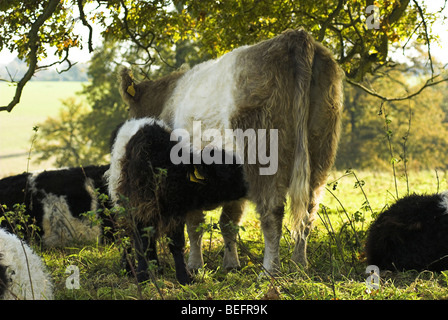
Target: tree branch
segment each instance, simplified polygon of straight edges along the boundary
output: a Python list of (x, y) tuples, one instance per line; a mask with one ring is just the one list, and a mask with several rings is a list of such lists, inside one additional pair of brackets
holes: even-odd
[(335, 17), (339, 14), (340, 10), (342, 9), (344, 4), (344, 0), (339, 0), (337, 6), (334, 10), (328, 17), (321, 26), (321, 29), (318, 36), (317, 41), (322, 42), (325, 36), (325, 33), (327, 28), (331, 23)]
[(363, 90), (367, 93), (375, 97), (380, 99), (384, 102), (399, 101), (410, 99), (419, 94), (425, 89), (443, 82), (448, 81), (448, 78), (444, 78), (440, 80), (436, 81), (433, 80), (441, 75), (437, 75), (431, 77), (426, 81), (424, 85), (414, 92), (405, 96), (401, 97), (387, 97), (380, 94), (375, 91), (375, 90), (367, 88), (367, 87), (360, 83), (352, 80), (351, 79), (346, 77), (346, 81), (351, 84)]
[(92, 53), (93, 51), (93, 46), (92, 42), (93, 34), (93, 29), (91, 25), (87, 22), (86, 17), (84, 11), (83, 4), (83, 0), (79, 0), (77, 1), (78, 9), (80, 14), (80, 18), (84, 26), (88, 27), (89, 31), (89, 37), (88, 41), (89, 53)]
[(423, 11), (419, 4), (418, 4), (416, 0), (413, 0), (414, 3), (417, 8), (417, 9), (422, 20), (423, 25), (424, 27), (426, 42), (428, 50), (428, 58), (430, 63), (431, 73), (432, 77), (434, 75), (434, 71), (432, 59), (431, 55), (430, 42), (428, 34), (428, 30), (426, 22)]
[(131, 31), (128, 24), (128, 9), (125, 4), (124, 1), (120, 1), (121, 4), (124, 10), (123, 26), (127, 33), (130, 37), (132, 41), (136, 44), (138, 48), (143, 49), (146, 53), (148, 57), (144, 64), (148, 64), (151, 65), (155, 60), (152, 56), (149, 50), (152, 46), (153, 43), (155, 39), (155, 35), (153, 32), (149, 31), (148, 30), (147, 34), (151, 34), (152, 37), (148, 45), (144, 45), (142, 42), (137, 39), (136, 35), (132, 32)]
[(27, 71), (17, 85), (15, 94), (12, 101), (6, 106), (0, 107), (0, 111), (6, 111), (11, 112), (14, 107), (20, 102), (21, 95), (24, 87), (33, 75), (36, 69), (38, 58), (37, 53), (39, 46), (39, 31), (40, 27), (44, 24), (46, 20), (50, 18), (55, 11), (61, 0), (50, 0), (45, 8), (43, 12), (32, 25), (30, 30), (28, 34), (28, 42), (30, 50), (29, 55), (29, 66)]
[(53, 62), (53, 63), (47, 65), (41, 66), (36, 66), (36, 70), (47, 69), (51, 67), (56, 65), (60, 65), (64, 63), (65, 62), (67, 62), (68, 66), (67, 68), (60, 71), (56, 69), (57, 73), (60, 74), (67, 71), (73, 66), (77, 64), (77, 62), (73, 63), (68, 59), (69, 53), (69, 49), (67, 48), (64, 49), (65, 53), (65, 58), (64, 56), (63, 60)]

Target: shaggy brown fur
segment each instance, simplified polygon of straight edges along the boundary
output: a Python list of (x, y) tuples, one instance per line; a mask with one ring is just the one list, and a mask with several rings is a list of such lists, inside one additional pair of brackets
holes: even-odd
[[(140, 118), (150, 116), (159, 116), (163, 110), (164, 103), (173, 92), (176, 82), (185, 73), (181, 71), (174, 72), (155, 81), (150, 80), (142, 82), (134, 87), (135, 92), (134, 96), (128, 93), (128, 89), (134, 82), (132, 75), (127, 68), (123, 68), (120, 73), (120, 78), (121, 82), (120, 91), (121, 95), (126, 103), (130, 106), (130, 114), (132, 118)], [(151, 104), (146, 102), (151, 101)]]
[[(266, 248), (264, 265), (271, 272), (279, 262), (278, 251), (287, 192), (291, 199), (291, 218), (299, 235), (293, 255), (293, 260), (306, 266), (306, 243), (311, 225), (328, 172), (334, 161), (339, 137), (342, 106), (342, 72), (328, 50), (318, 43), (304, 30), (289, 30), (274, 38), (254, 45), (238, 49), (235, 66), (229, 71), (234, 73), (236, 82), (234, 96), (236, 111), (231, 114), (230, 122), (233, 129), (278, 129), (278, 172), (273, 175), (259, 175), (260, 164), (244, 164), (244, 171), (249, 187), (248, 199), (254, 201), (260, 215)], [(123, 69), (122, 78), (123, 96), (130, 106), (131, 116), (154, 115), (160, 114), (165, 121), (172, 125), (175, 110), (166, 109), (167, 98), (171, 95), (182, 78), (181, 74), (174, 74), (171, 79), (165, 78), (161, 80), (165, 87), (158, 87), (165, 93), (152, 91), (153, 82), (145, 81), (135, 85), (136, 94), (134, 99), (125, 90), (131, 83), (129, 77), (124, 76), (127, 71)], [(238, 221), (241, 213), (235, 211), (232, 218)], [(161, 114), (159, 105), (166, 105)], [(180, 104), (174, 108), (183, 108)]]
[[(125, 207), (132, 208), (132, 214), (128, 215), (136, 219), (132, 223), (141, 223), (145, 225), (151, 225), (154, 229), (156, 237), (160, 237), (160, 235), (166, 233), (172, 229), (172, 216), (163, 221), (163, 216), (161, 215), (160, 200), (166, 196), (166, 173), (158, 168), (154, 168), (150, 160), (153, 156), (148, 152), (147, 139), (143, 130), (139, 130), (133, 137), (126, 147), (126, 156), (120, 160), (122, 170), (119, 184), (117, 190), (119, 194), (126, 196), (128, 202)], [(169, 132), (166, 135), (154, 136), (151, 145), (162, 145), (169, 146), (171, 143), (169, 139)], [(157, 151), (160, 163), (170, 163), (169, 153)], [(167, 170), (165, 167), (161, 169)]]
[[(184, 259), (184, 226), (187, 213), (194, 210), (210, 210), (227, 201), (240, 199), (246, 195), (246, 188), (241, 165), (236, 164), (234, 159), (233, 164), (221, 164), (191, 163), (195, 155), (200, 152), (190, 150), (189, 157), (190, 163), (173, 164), (171, 160), (171, 150), (177, 142), (171, 141), (169, 131), (152, 119), (142, 119), (148, 121), (142, 127), (138, 120), (133, 119), (125, 123), (118, 133), (111, 155), (111, 169), (107, 174), (109, 181), (109, 192), (115, 202), (118, 195), (124, 196), (126, 200), (122, 200), (128, 211), (129, 225), (134, 225), (134, 243), (138, 258), (138, 281), (143, 281), (148, 278), (146, 254), (150, 260), (157, 260), (155, 243), (163, 234), (167, 234), (172, 240), (169, 246), (174, 258), (176, 267), (176, 274), (180, 283), (185, 284), (191, 280), (186, 269)], [(151, 227), (153, 232), (147, 235), (143, 229)], [(138, 129), (126, 143), (126, 139), (136, 128)], [(227, 155), (217, 150), (213, 150), (219, 154), (225, 159)], [(124, 141), (125, 152), (120, 152)], [(117, 186), (115, 182), (115, 177), (119, 177)], [(197, 182), (192, 176), (199, 177)], [(145, 255), (146, 248), (150, 249)]]

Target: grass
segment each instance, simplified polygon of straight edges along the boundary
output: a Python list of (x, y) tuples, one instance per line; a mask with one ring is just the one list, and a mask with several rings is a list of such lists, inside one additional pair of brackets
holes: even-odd
[[(156, 282), (137, 285), (133, 278), (125, 275), (121, 267), (121, 254), (118, 245), (113, 243), (82, 245), (67, 248), (46, 250), (35, 249), (41, 254), (51, 273), (55, 284), (55, 298), (59, 300), (127, 300), (153, 299), (196, 300), (272, 299), (295, 300), (319, 300), (346, 299), (350, 300), (385, 299), (409, 300), (448, 299), (448, 273), (419, 272), (382, 273), (380, 289), (369, 294), (366, 290), (366, 263), (363, 254), (363, 245), (368, 227), (373, 218), (397, 197), (394, 178), (390, 172), (347, 172), (331, 172), (320, 212), (316, 217), (308, 248), (309, 268), (304, 270), (289, 261), (294, 246), (286, 217), (281, 246), (281, 275), (274, 279), (260, 277), (264, 245), (258, 218), (253, 206), (248, 206), (241, 225), (238, 241), (239, 254), (242, 268), (228, 273), (221, 268), (224, 245), (219, 230), (212, 227), (205, 233), (203, 243), (205, 267), (196, 274), (194, 283), (187, 286), (180, 286), (175, 279), (174, 265), (165, 238), (160, 245), (160, 257), (163, 267), (163, 274), (158, 274)], [(56, 116), (61, 105), (60, 100), (71, 96), (82, 88), (81, 83), (71, 82), (30, 82), (25, 89), (21, 104), (11, 113), (0, 113), (0, 156), (22, 152), (23, 156), (11, 158), (0, 158), (0, 177), (26, 170), (28, 152), (33, 134), (32, 128), (50, 116)], [(411, 192), (428, 193), (448, 189), (448, 172), (425, 171), (409, 173), (409, 188)], [(80, 289), (66, 289), (66, 268), (71, 265), (78, 267), (80, 272)], [(0, 103), (5, 104), (13, 94), (14, 89), (0, 82)], [(403, 176), (397, 176), (398, 196), (406, 195), (408, 183)], [(219, 209), (207, 214), (207, 224), (216, 224), (219, 218)], [(31, 156), (30, 170), (40, 169)]]
[[(333, 172), (332, 177), (339, 182), (334, 190), (330, 183), (310, 237), (308, 250), (309, 268), (304, 270), (289, 261), (294, 245), (286, 222), (281, 243), (281, 275), (275, 278), (259, 277), (262, 271), (263, 239), (254, 206), (250, 205), (244, 217), (239, 233), (238, 245), (242, 269), (226, 273), (222, 268), (223, 242), (219, 231), (211, 227), (204, 235), (203, 243), (205, 267), (196, 274), (194, 283), (186, 286), (179, 285), (175, 278), (174, 265), (165, 240), (159, 246), (163, 273), (157, 275), (156, 286), (153, 282), (137, 285), (133, 278), (124, 274), (120, 264), (121, 254), (116, 243), (99, 244), (41, 251), (54, 280), (56, 287), (55, 298), (65, 300), (138, 300), (142, 299), (193, 300), (258, 300), (271, 299), (294, 300), (381, 300), (385, 299), (408, 300), (448, 299), (448, 272), (419, 272), (381, 273), (380, 289), (367, 294), (365, 282), (367, 277), (363, 246), (367, 229), (374, 216), (381, 211), (386, 204), (393, 201), (394, 183), (389, 173), (361, 172), (347, 175), (342, 172)], [(410, 174), (410, 181), (418, 192), (433, 192), (448, 188), (446, 173), (428, 172), (419, 172)], [(80, 289), (66, 289), (65, 282), (68, 276), (65, 272), (68, 265), (76, 265), (80, 271)], [(214, 224), (219, 220), (219, 210), (207, 213), (207, 223)], [(400, 191), (404, 190), (403, 181), (399, 181)], [(365, 206), (366, 198), (373, 208)]]

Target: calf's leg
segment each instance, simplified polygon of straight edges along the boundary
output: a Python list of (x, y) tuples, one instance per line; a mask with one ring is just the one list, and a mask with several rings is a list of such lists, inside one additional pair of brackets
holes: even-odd
[(191, 283), (192, 279), (187, 269), (184, 256), (185, 244), (184, 228), (185, 224), (184, 222), (177, 224), (171, 232), (169, 232), (168, 236), (171, 240), (169, 246), (171, 252), (173, 256), (175, 264), (176, 277), (180, 284), (184, 285), (190, 283)]
[(134, 233), (134, 247), (137, 258), (137, 268), (136, 273), (138, 282), (140, 283), (149, 280), (149, 273), (148, 269), (150, 261), (155, 261), (159, 266), (159, 262), (157, 254), (156, 238), (154, 234), (143, 231), (143, 227), (139, 225)]

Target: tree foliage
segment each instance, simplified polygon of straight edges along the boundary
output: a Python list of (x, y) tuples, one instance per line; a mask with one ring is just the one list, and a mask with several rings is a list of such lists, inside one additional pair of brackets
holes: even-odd
[(112, 132), (127, 116), (119, 91), (117, 72), (120, 64), (115, 62), (120, 47), (113, 43), (106, 42), (92, 57), (88, 73), (90, 80), (84, 87), (82, 91), (77, 93), (79, 99), (71, 98), (64, 101), (58, 118), (50, 118), (40, 125), (40, 136), (35, 146), (36, 152), (40, 155), (38, 160), (44, 160), (55, 158), (55, 166), (76, 166), (104, 162), (108, 160), (107, 156), (110, 152), (110, 136)]
[(104, 154), (98, 154), (92, 145), (92, 140), (83, 134), (83, 119), (87, 111), (86, 105), (78, 101), (74, 98), (69, 98), (61, 102), (63, 105), (57, 118), (49, 118), (43, 123), (39, 125), (39, 136), (45, 139), (40, 138), (36, 139), (34, 148), (39, 154), (38, 161), (48, 160), (54, 157), (54, 166), (61, 167), (85, 165), (102, 162)]
[[(72, 0), (6, 1), (0, 0), (0, 49), (13, 50), (28, 63), (29, 69), (21, 79), (3, 79), (17, 82), (17, 91), (10, 104), (0, 109), (10, 111), (18, 104), (22, 90), (32, 74), (53, 64), (43, 65), (43, 58), (55, 56), (54, 62), (69, 68), (77, 61), (70, 61), (70, 49), (83, 46), (95, 52), (89, 70), (90, 82), (81, 93), (90, 107), (84, 108), (74, 101), (65, 101), (65, 114), (42, 125), (41, 134), (45, 133), (48, 146), (55, 140), (63, 152), (71, 149), (64, 147), (64, 135), (70, 136), (75, 127), (80, 140), (69, 140), (81, 146), (75, 161), (82, 162), (91, 154), (93, 159), (103, 159), (108, 150), (108, 136), (115, 125), (127, 116), (118, 93), (116, 70), (123, 63), (131, 64), (139, 77), (156, 78), (179, 68), (185, 63), (192, 66), (201, 61), (219, 56), (239, 46), (253, 43), (270, 38), (289, 28), (304, 28), (331, 50), (344, 71), (347, 79), (343, 134), (337, 165), (341, 167), (385, 166), (408, 158), (410, 167), (448, 166), (436, 146), (446, 146), (448, 108), (444, 94), (434, 86), (446, 86), (446, 71), (432, 59), (431, 46), (437, 38), (432, 31), (433, 22), (444, 17), (441, 11), (430, 13), (422, 0), (332, 0), (328, 1), (254, 0), (181, 0), (177, 1), (157, 0)], [(410, 59), (406, 64), (394, 62), (392, 53), (401, 50)], [(76, 32), (75, 24), (80, 24), (89, 35), (85, 38)], [(93, 32), (101, 34), (103, 45), (93, 43)], [(44, 145), (39, 145), (41, 152), (56, 152), (56, 149), (46, 150)], [(378, 11), (378, 17), (367, 9), (373, 5)], [(432, 155), (430, 162), (425, 155), (430, 151)], [(379, 22), (378, 28), (367, 22)], [(72, 128), (66, 122), (77, 122)], [(419, 54), (413, 60), (416, 48)], [(408, 79), (416, 79), (412, 85)], [(60, 129), (47, 131), (51, 127)]]
[[(448, 97), (446, 82), (438, 87), (431, 87), (412, 98), (401, 101), (385, 102), (367, 93), (358, 87), (350, 86), (345, 86), (345, 95), (343, 119), (342, 136), (336, 161), (336, 166), (340, 169), (355, 168), (360, 169), (377, 169), (382, 170), (391, 168), (392, 163), (401, 171), (408, 169), (432, 169), (436, 168), (446, 170), (448, 166), (448, 162), (444, 154), (448, 147), (448, 114), (444, 108), (444, 104)], [(394, 70), (384, 77), (376, 77), (370, 76), (369, 80), (384, 94), (405, 93), (416, 89), (405, 85), (406, 79), (414, 76), (403, 71)], [(414, 86), (418, 88), (421, 84), (417, 82)]]
[[(71, 48), (84, 46), (93, 51), (92, 35), (94, 30), (101, 30), (102, 37), (108, 40), (130, 42), (141, 52), (139, 63), (146, 66), (145, 74), (149, 75), (148, 67), (155, 63), (159, 57), (163, 61), (163, 51), (182, 42), (189, 41), (196, 43), (198, 50), (195, 55), (203, 58), (215, 57), (238, 46), (269, 38), (289, 28), (303, 27), (332, 50), (350, 80), (360, 82), (365, 76), (390, 63), (390, 47), (409, 48), (410, 40), (423, 43), (428, 46), (428, 57), (431, 67), (430, 43), (435, 39), (430, 30), (435, 20), (440, 17), (441, 13), (428, 13), (423, 2), (407, 0), (362, 0), (301, 1), (279, 0), (264, 1), (252, 0), (204, 0), (200, 1), (128, 0), (95, 1), (91, 0), (43, 0), (35, 1), (1, 0), (0, 5), (0, 23), (1, 29), (0, 50), (7, 49), (16, 52), (29, 63), (29, 71), (18, 83), (16, 95), (8, 106), (0, 107), (0, 110), (11, 111), (20, 100), (21, 91), (31, 76), (42, 67), (37, 62), (47, 56), (50, 48), (58, 59), (55, 63), (67, 62), (70, 68), (69, 52)], [(379, 11), (379, 29), (367, 24), (367, 20), (372, 14), (366, 9), (373, 4)], [(89, 36), (84, 40), (75, 32), (75, 23), (82, 23), (89, 32)]]

